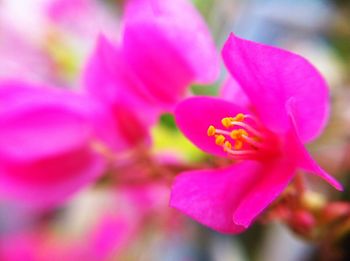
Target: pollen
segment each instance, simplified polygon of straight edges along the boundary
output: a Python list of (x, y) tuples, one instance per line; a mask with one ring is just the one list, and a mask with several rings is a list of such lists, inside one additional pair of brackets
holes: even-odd
[(226, 117), (222, 119), (221, 122), (224, 127), (228, 128), (232, 126), (231, 122), (235, 119), (231, 117)]
[(240, 113), (236, 115), (233, 119), (234, 121), (243, 122), (245, 118), (245, 115), (242, 113)]
[(229, 141), (225, 141), (224, 145), (223, 146), (224, 151), (226, 152), (227, 150), (231, 150), (232, 149), (232, 145)]
[(238, 130), (232, 130), (230, 134), (230, 137), (235, 140), (238, 139)]
[(222, 146), (223, 144), (224, 146), (225, 139), (226, 138), (222, 135), (215, 135), (215, 141), (216, 145)]
[(235, 117), (226, 117), (221, 120), (222, 125), (227, 128), (229, 128), (235, 125), (234, 123), (237, 122), (243, 122), (246, 117), (247, 116), (242, 113), (238, 113)]
[(246, 132), (244, 129), (235, 129), (237, 130), (232, 130), (230, 134), (230, 137), (235, 140), (242, 140), (244, 136), (248, 136), (247, 130)]
[(210, 136), (214, 136), (216, 132), (216, 128), (212, 125), (210, 125), (207, 131), (207, 135)]
[(238, 130), (239, 134), (240, 137), (247, 136), (248, 136), (247, 130), (246, 132), (244, 129), (240, 129)]

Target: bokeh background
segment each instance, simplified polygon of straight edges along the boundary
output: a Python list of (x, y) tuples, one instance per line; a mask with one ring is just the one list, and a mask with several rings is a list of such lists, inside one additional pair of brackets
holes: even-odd
[[(104, 238), (105, 247), (113, 250), (113, 255), (101, 256), (99, 260), (194, 260), (198, 261), (245, 260), (267, 261), (332, 260), (322, 255), (325, 243), (321, 240), (310, 241), (293, 232), (291, 228), (281, 222), (256, 223), (244, 234), (232, 236), (219, 234), (201, 226), (168, 207), (169, 188), (162, 186), (157, 186), (151, 190), (138, 188), (138, 195), (129, 196), (130, 191), (122, 188), (112, 189), (104, 185), (106, 181), (102, 180), (97, 184), (83, 189), (64, 205), (54, 210), (34, 214), (29, 210), (0, 199), (0, 243), (10, 252), (25, 253), (12, 260), (30, 260), (28, 242), (39, 249), (43, 256), (52, 256), (52, 260), (64, 260), (64, 256), (57, 256), (61, 249), (73, 246), (82, 249), (100, 243), (96, 238)], [(284, 48), (300, 54), (312, 62), (325, 77), (330, 87), (332, 106), (330, 121), (323, 135), (308, 148), (323, 168), (342, 181), (346, 189), (343, 193), (334, 191), (322, 182), (312, 179), (308, 180), (314, 192), (330, 201), (350, 201), (350, 0), (195, 0), (193, 2), (207, 22), (219, 51), (231, 31), (248, 39)], [(79, 88), (81, 80), (79, 75), (99, 33), (103, 32), (118, 41), (124, 0), (73, 0), (69, 1), (41, 0), (0, 0), (0, 78), (16, 77), (35, 82), (70, 88)], [(187, 142), (177, 130), (171, 115), (163, 115), (153, 131), (154, 141), (154, 153), (179, 153), (193, 163), (200, 162), (206, 157)], [(192, 91), (197, 94), (216, 95), (221, 81), (226, 77), (223, 69), (219, 81), (212, 86), (192, 86)], [(350, 232), (346, 232), (335, 245), (344, 254), (341, 260), (350, 260)], [(62, 7), (54, 2), (64, 2), (71, 10), (63, 15), (51, 15), (50, 10)], [(118, 222), (109, 222), (116, 212), (124, 217)], [(144, 213), (134, 206), (141, 204), (149, 206)], [(96, 239), (96, 243), (85, 243), (89, 237)], [(28, 238), (15, 238), (24, 231)], [(0, 260), (7, 260), (0, 252)], [(132, 224), (123, 224), (126, 219)]]

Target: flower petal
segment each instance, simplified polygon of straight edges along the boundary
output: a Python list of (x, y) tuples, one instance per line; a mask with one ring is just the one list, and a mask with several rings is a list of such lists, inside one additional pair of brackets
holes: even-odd
[(26, 160), (33, 158), (55, 154), (79, 147), (90, 142), (91, 139), (104, 139), (105, 135), (98, 136), (97, 126), (103, 123), (107, 124), (107, 121), (100, 121), (104, 116), (98, 105), (87, 97), (76, 93), (52, 88), (45, 88), (24, 83), (11, 81), (0, 83), (0, 102), (2, 106), (0, 109), (0, 153), (2, 159), (7, 158)]
[(151, 103), (154, 102), (149, 94), (145, 90), (145, 88), (136, 75), (127, 65), (123, 51), (118, 45), (113, 43), (102, 34), (97, 39), (95, 48), (88, 60), (83, 75), (83, 81), (88, 92), (94, 96), (102, 100), (106, 103), (111, 104), (119, 103), (142, 102), (142, 101)]
[(289, 133), (286, 139), (288, 142), (286, 146), (289, 155), (294, 155), (300, 168), (310, 172), (321, 177), (331, 185), (338, 190), (343, 191), (343, 186), (336, 179), (323, 170), (311, 156), (306, 149), (302, 143), (297, 131), (296, 126), (296, 122), (294, 114), (294, 106), (293, 102), (289, 101), (287, 108), (289, 114), (289, 118), (293, 127)]
[(13, 200), (20, 204), (25, 204), (26, 207), (50, 207), (62, 203), (71, 195), (82, 187), (92, 182), (102, 174), (105, 169), (105, 160), (99, 155), (93, 152), (88, 148), (83, 148), (69, 153), (44, 158), (29, 162), (0, 162), (0, 176), (1, 180), (0, 191), (1, 197)]
[(51, 88), (45, 88), (24, 83), (11, 81), (13, 82), (1, 82), (0, 87), (0, 101), (2, 105), (0, 109), (0, 174), (1, 178), (0, 191), (2, 196), (35, 205), (46, 205), (59, 203), (76, 190), (92, 181), (103, 173), (106, 163), (102, 156), (95, 152), (91, 144), (97, 141), (101, 144), (109, 139), (108, 133), (101, 128), (110, 125), (105, 119), (104, 111), (92, 100), (85, 96), (64, 90)]
[(301, 139), (304, 143), (314, 138), (320, 133), (324, 126), (328, 117), (329, 105), (328, 89), (324, 80), (315, 68), (307, 61), (303, 58), (295, 54), (273, 47), (241, 39), (231, 34), (223, 49), (223, 57), (228, 69), (232, 75), (238, 82), (250, 99), (262, 121), (273, 131), (284, 132), (289, 129), (289, 121), (285, 105), (289, 98), (293, 97), (295, 100), (295, 118), (297, 129)]
[(235, 224), (232, 219), (232, 214), (247, 190), (251, 181), (260, 165), (250, 162), (245, 162), (230, 167), (226, 169), (214, 170), (203, 170), (183, 172), (177, 176), (173, 184), (171, 193), (170, 206), (175, 208), (183, 212), (202, 224), (206, 225), (215, 230), (225, 233), (239, 233), (243, 231), (244, 227)]
[(256, 217), (259, 214), (274, 200), (280, 195), (287, 186), (291, 179), (294, 177), (296, 168), (294, 164), (288, 161), (279, 159), (273, 162), (269, 162), (265, 163), (261, 170), (255, 175), (255, 183), (251, 183), (248, 191), (246, 192), (239, 205), (235, 210), (233, 217), (234, 223), (247, 228)]
[(111, 111), (115, 126), (115, 138), (116, 142), (115, 149), (120, 150), (126, 149), (140, 143), (150, 141), (149, 128), (156, 120), (159, 113), (155, 105), (155, 101), (146, 93), (142, 83), (138, 79), (129, 69), (126, 63), (122, 52), (120, 48), (101, 35), (97, 41), (97, 45), (87, 64), (84, 73), (84, 81), (87, 92), (94, 97), (100, 100)]
[(235, 79), (230, 76), (229, 76), (224, 83), (220, 90), (220, 92), (219, 97), (220, 97), (228, 101), (233, 102), (234, 100), (234, 104), (238, 105), (245, 108), (250, 108), (251, 104), (249, 99), (246, 95), (243, 90)]
[(219, 65), (217, 53), (207, 28), (202, 18), (189, 1), (183, 0), (132, 0), (127, 2), (126, 13), (124, 18), (125, 26), (123, 45), (124, 50), (132, 68), (149, 89), (149, 92), (162, 102), (169, 104), (176, 102), (184, 93), (191, 82), (205, 83), (209, 83), (213, 81), (217, 78), (219, 71)]
[(246, 229), (262, 210), (268, 206), (282, 191), (287, 185), (294, 173), (294, 167), (281, 163), (275, 163), (266, 165), (253, 161), (244, 161), (225, 169), (215, 170), (202, 170), (185, 172), (176, 177), (172, 190), (170, 205), (178, 209), (203, 224), (215, 230), (225, 233), (239, 233)]
[(189, 139), (197, 146), (201, 149), (209, 153), (221, 156), (225, 156), (227, 155), (220, 146), (216, 145), (213, 137), (208, 137), (207, 132), (209, 126), (213, 125), (218, 128), (222, 127), (221, 120), (225, 117), (233, 117), (239, 113), (245, 113), (246, 110), (231, 103), (221, 99), (209, 97), (200, 97), (196, 97), (188, 98), (178, 104), (175, 110), (175, 118), (177, 125), (184, 135)]

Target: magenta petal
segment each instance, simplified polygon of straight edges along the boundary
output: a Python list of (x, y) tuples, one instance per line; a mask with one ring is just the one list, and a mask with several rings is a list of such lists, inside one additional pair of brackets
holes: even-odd
[(318, 164), (310, 155), (305, 149), (303, 151), (301, 148), (299, 152), (302, 156), (299, 161), (300, 167), (306, 171), (310, 172), (322, 178), (331, 185), (335, 188), (340, 191), (344, 191), (343, 185), (333, 177), (320, 167)]
[(102, 218), (99, 223), (90, 236), (89, 242), (82, 242), (85, 248), (84, 254), (85, 258), (89, 258), (94, 257), (93, 261), (94, 260), (111, 260), (111, 256), (116, 256), (127, 244), (135, 233), (137, 225), (131, 219), (120, 214), (116, 216), (111, 216), (107, 215)]
[(129, 0), (127, 4), (125, 19), (125, 28), (123, 42), (123, 46), (130, 65), (149, 90), (156, 98), (165, 103), (174, 103), (182, 96), (191, 82), (208, 83), (213, 81), (217, 78), (219, 70), (218, 58), (214, 45), (207, 28), (202, 18), (189, 1), (183, 0)]
[(280, 195), (287, 186), (291, 179), (294, 177), (296, 168), (294, 164), (288, 161), (280, 160), (273, 162), (266, 162), (261, 170), (256, 174), (254, 183), (251, 183), (249, 189), (241, 200), (233, 215), (233, 219), (236, 224), (247, 228), (256, 217), (259, 214), (274, 200)]
[(242, 107), (247, 108), (251, 107), (251, 104), (249, 98), (248, 98), (239, 84), (235, 79), (230, 76), (225, 80), (225, 81), (223, 85), (220, 90), (220, 95), (219, 95), (221, 98), (231, 102)]
[(0, 88), (0, 101), (2, 105), (0, 110), (0, 192), (3, 196), (36, 205), (46, 205), (60, 203), (76, 190), (93, 181), (104, 172), (105, 162), (102, 156), (95, 152), (92, 144), (96, 142), (103, 143), (109, 140), (109, 134), (100, 128), (110, 125), (105, 119), (104, 110), (92, 100), (85, 96), (64, 90), (40, 87), (18, 82), (2, 82)]
[(101, 35), (97, 41), (97, 45), (87, 64), (84, 73), (84, 80), (85, 86), (89, 94), (102, 102), (109, 110), (112, 114), (114, 122), (114, 132), (115, 140), (114, 149), (119, 150), (126, 149), (142, 142), (148, 142), (150, 138), (149, 135), (149, 128), (156, 120), (158, 116), (158, 110), (154, 108), (154, 101), (145, 91), (142, 84), (132, 71), (131, 72), (125, 62), (123, 54), (120, 48)]
[(225, 169), (215, 170), (205, 170), (185, 172), (176, 177), (172, 190), (170, 205), (178, 209), (203, 224), (223, 233), (239, 233), (246, 229), (262, 210), (276, 198), (287, 185), (294, 173), (294, 166), (290, 166), (281, 163), (264, 165), (258, 162), (252, 161), (244, 161)]
[(329, 101), (327, 85), (324, 80), (318, 72), (308, 61), (296, 54), (273, 47), (241, 39), (231, 34), (223, 49), (223, 57), (228, 69), (232, 75), (238, 82), (250, 99), (262, 121), (273, 131), (284, 132), (289, 128), (289, 124), (288, 115), (284, 105), (292, 96), (295, 100), (295, 117), (296, 125), (302, 141), (306, 142), (316, 137), (322, 130), (327, 120), (329, 108)]
[(232, 217), (235, 209), (239, 204), (249, 186), (257, 172), (260, 164), (252, 162), (245, 162), (230, 167), (226, 169), (214, 170), (203, 170), (184, 172), (177, 176), (173, 184), (171, 193), (170, 206), (175, 208), (183, 212), (199, 222), (215, 230), (225, 233), (241, 233), (245, 228), (234, 223)]
[(86, 148), (74, 152), (40, 159), (27, 163), (21, 163), (5, 164), (0, 161), (0, 180), (1, 178), (0, 193), (1, 197), (14, 200), (18, 203), (24, 204), (28, 207), (50, 207), (64, 202), (70, 196), (86, 185), (93, 182), (102, 174), (105, 169), (105, 160), (97, 154)]
[(108, 104), (140, 102), (143, 100), (148, 102), (152, 102), (151, 98), (145, 90), (145, 88), (133, 71), (131, 71), (126, 62), (123, 52), (120, 47), (109, 40), (103, 35), (100, 35), (96, 42), (96, 46), (87, 63), (83, 75), (83, 79), (85, 86), (89, 93), (96, 97)]
[(287, 139), (288, 143), (287, 144), (287, 151), (290, 151), (291, 153), (297, 161), (298, 166), (303, 169), (319, 176), (329, 183), (331, 185), (338, 190), (343, 191), (343, 186), (336, 179), (323, 170), (311, 156), (303, 145), (295, 127), (295, 119), (292, 111), (293, 109), (291, 104), (289, 104), (288, 108), (290, 120), (292, 123), (293, 128), (291, 130)]
[(84, 103), (84, 99), (78, 96), (73, 95), (65, 95), (65, 93), (52, 89), (36, 88), (31, 88), (19, 83), (3, 83), (0, 88), (0, 101), (2, 105), (0, 109), (0, 154), (2, 159), (6, 158), (17, 159), (29, 159), (44, 155), (50, 155), (59, 152), (71, 149), (86, 143), (88, 139), (92, 134), (92, 130), (89, 125), (88, 115), (83, 108), (79, 108), (70, 102)]
[(245, 113), (246, 110), (231, 103), (217, 98), (207, 97), (192, 97), (194, 98), (189, 98), (179, 103), (175, 110), (175, 118), (177, 125), (184, 135), (189, 139), (197, 146), (201, 149), (209, 153), (221, 156), (226, 156), (227, 154), (223, 151), (222, 147), (216, 145), (214, 137), (208, 137), (207, 132), (208, 127), (211, 125), (218, 126), (216, 127), (222, 126), (221, 121), (224, 117), (233, 117), (239, 113)]

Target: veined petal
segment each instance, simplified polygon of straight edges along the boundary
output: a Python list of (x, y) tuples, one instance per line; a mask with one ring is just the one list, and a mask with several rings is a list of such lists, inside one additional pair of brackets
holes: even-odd
[(246, 113), (245, 109), (237, 106), (227, 101), (221, 99), (210, 97), (196, 97), (189, 98), (179, 103), (175, 110), (175, 118), (177, 125), (185, 136), (201, 149), (209, 153), (219, 156), (225, 156), (228, 154), (222, 150), (223, 148), (215, 144), (213, 137), (208, 137), (207, 132), (209, 125), (222, 126), (221, 120), (226, 117), (233, 117), (239, 113)]
[(246, 229), (250, 224), (283, 190), (287, 185), (294, 173), (294, 167), (278, 162), (264, 164), (254, 161), (244, 161), (225, 169), (213, 170), (202, 170), (185, 172), (176, 177), (172, 190), (170, 205), (178, 209), (203, 224), (215, 230), (225, 233), (239, 233)]
[(271, 130), (279, 132), (286, 132), (289, 127), (289, 121), (287, 112), (285, 108), (286, 103), (292, 96), (295, 101), (295, 120), (297, 129), (301, 139), (304, 143), (313, 139), (320, 133), (324, 126), (328, 117), (329, 105), (328, 89), (324, 80), (318, 72), (310, 63), (300, 56), (284, 50), (269, 46), (241, 39), (231, 34), (223, 49), (223, 57), (227, 67), (231, 74), (236, 79), (251, 101), (261, 119)]
[(151, 93), (160, 101), (167, 104), (176, 102), (184, 93), (191, 82), (205, 83), (209, 83), (213, 81), (217, 78), (219, 71), (219, 64), (217, 54), (214, 45), (207, 28), (202, 18), (189, 1), (183, 0), (130, 0), (127, 4), (124, 20), (125, 24), (123, 43), (123, 48), (126, 54), (127, 59), (131, 66)]

